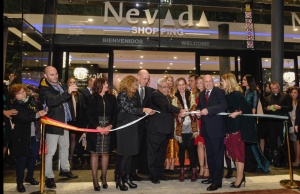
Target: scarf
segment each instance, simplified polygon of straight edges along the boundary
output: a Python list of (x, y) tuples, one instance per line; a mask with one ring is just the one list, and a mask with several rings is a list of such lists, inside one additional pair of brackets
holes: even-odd
[[(175, 134), (174, 136), (176, 140), (180, 143), (182, 143), (182, 131), (183, 123), (185, 119), (183, 116), (179, 122), (179, 113), (174, 113), (175, 119)], [(189, 106), (189, 110), (191, 111), (195, 111), (197, 106), (195, 99), (195, 95), (188, 91), (189, 93), (186, 92), (185, 97), (187, 102), (187, 106)], [(192, 127), (193, 137), (195, 138), (199, 135), (198, 120), (197, 121), (196, 116), (193, 116), (189, 115), (191, 119), (191, 129)], [(172, 105), (173, 105), (182, 109), (184, 108), (184, 106), (181, 101), (183, 101), (183, 99), (181, 100), (177, 97), (179, 96), (175, 94), (173, 99), (172, 100)], [(187, 98), (188, 96), (188, 100)], [(190, 95), (187, 95), (188, 94)]]
[[(33, 96), (28, 96), (24, 99), (20, 100), (16, 100), (17, 102), (18, 103), (24, 106), (28, 109), (29, 109), (33, 112), (37, 113), (38, 111), (42, 110), (42, 105), (37, 95)], [(35, 136), (37, 141), (39, 141), (41, 137), (41, 123), (40, 119), (37, 119), (39, 120), (33, 121), (35, 129)]]

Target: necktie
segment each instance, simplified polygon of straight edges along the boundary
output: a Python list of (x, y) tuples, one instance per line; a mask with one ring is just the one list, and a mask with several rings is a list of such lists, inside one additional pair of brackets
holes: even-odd
[(208, 100), (210, 91), (207, 91), (205, 97), (205, 105), (206, 105)]
[(142, 104), (144, 97), (144, 89), (145, 88), (141, 87), (140, 92), (140, 96), (141, 104)]

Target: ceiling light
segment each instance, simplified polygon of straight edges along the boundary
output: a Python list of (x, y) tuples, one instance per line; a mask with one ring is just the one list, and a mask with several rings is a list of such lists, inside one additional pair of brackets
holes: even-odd
[(167, 72), (166, 70), (165, 72)]
[(194, 69), (196, 69), (195, 67)]
[(113, 66), (114, 69), (116, 66)]
[(139, 67), (142, 68), (142, 66)]
[(87, 61), (87, 63), (90, 63), (90, 61)]
[(106, 56), (109, 57), (109, 55)]
[(212, 72), (215, 73), (217, 72)]
[(137, 8), (139, 5), (140, 4), (136, 4)]
[[(165, 75), (164, 77), (166, 77)], [(24, 77), (24, 79), (25, 79), (25, 78)]]
[(174, 57), (174, 59), (177, 59), (177, 57)]
[(24, 36), (27, 36), (25, 35), (27, 34), (23, 33)]
[(209, 60), (209, 58), (206, 58), (206, 60)]
[(144, 24), (148, 23), (146, 22), (148, 21), (143, 21)]
[(265, 68), (264, 70), (266, 70)]
[(143, 56), (140, 56), (140, 58), (143, 58)]
[(36, 62), (39, 62), (39, 60), (36, 60)]
[(201, 66), (201, 63), (200, 64)]
[(143, 62), (140, 62), (140, 64), (143, 64)]
[(24, 53), (24, 55), (29, 55), (26, 53)]
[(167, 69), (170, 69), (170, 67), (167, 67)]
[(241, 60), (239, 58), (236, 60)]
[(295, 27), (294, 31), (298, 31), (297, 27), (296, 29)]
[(115, 71), (117, 71), (116, 69)]
[(196, 26), (199, 26), (199, 23), (197, 23)]
[(169, 64), (172, 65), (172, 63)]
[(88, 19), (88, 21), (92, 22), (94, 20), (92, 19)]
[(264, 61), (269, 61), (267, 59)]
[(47, 66), (45, 63), (44, 66)]
[(289, 67), (292, 68), (293, 68), (293, 66)]

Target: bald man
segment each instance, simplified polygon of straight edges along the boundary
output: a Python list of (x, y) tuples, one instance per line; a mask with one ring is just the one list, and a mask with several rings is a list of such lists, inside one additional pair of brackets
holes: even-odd
[(227, 107), (227, 101), (225, 97), (225, 93), (222, 89), (214, 87), (214, 82), (212, 76), (208, 75), (204, 75), (203, 79), (205, 90), (199, 94), (199, 100), (198, 105), (196, 109), (202, 111), (196, 115), (201, 117), (201, 135), (204, 139), (206, 148), (207, 156), (207, 161), (209, 168), (210, 178), (201, 182), (201, 183), (206, 184), (212, 184), (206, 189), (209, 191), (213, 191), (218, 189), (222, 187), (222, 180), (224, 172), (224, 142), (225, 132), (224, 117), (216, 114), (226, 111)]
[[(132, 180), (137, 181), (141, 181), (142, 179), (136, 172), (138, 168), (138, 172), (144, 174), (148, 174), (147, 155), (147, 135), (146, 131), (147, 119), (144, 119), (139, 122), (139, 129), (138, 133), (139, 135), (139, 154), (133, 157), (132, 159), (131, 172), (130, 172)], [(144, 69), (143, 69), (138, 72), (137, 78), (139, 85), (138, 89), (135, 95), (136, 99), (140, 102), (139, 106), (143, 108), (149, 108), (150, 106), (150, 96), (154, 89), (147, 86), (148, 83), (150, 79), (150, 76), (148, 71)]]
[[(51, 66), (46, 66), (44, 73), (44, 78), (41, 79), (39, 87), (39, 96), (42, 102), (48, 106), (49, 110), (47, 116), (48, 117), (54, 120), (65, 123), (74, 119), (74, 113), (71, 95), (72, 91), (77, 91), (78, 87), (75, 85), (70, 86), (69, 89), (66, 84), (59, 82), (57, 70)], [(47, 153), (45, 157), (45, 175), (46, 179), (45, 183), (48, 188), (56, 188), (56, 185), (54, 181), (54, 175), (52, 167), (53, 161), (53, 157), (57, 149), (57, 144), (59, 144), (59, 156), (61, 167), (60, 165), (61, 172), (60, 170), (59, 176), (66, 177), (73, 179), (78, 178), (78, 176), (73, 175), (70, 170), (69, 162), (68, 158), (69, 152), (69, 131), (62, 128), (49, 125), (46, 125), (46, 133)]]

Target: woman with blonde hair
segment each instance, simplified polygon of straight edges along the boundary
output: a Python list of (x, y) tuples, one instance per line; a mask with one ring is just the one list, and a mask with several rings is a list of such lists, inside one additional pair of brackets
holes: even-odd
[(230, 158), (235, 162), (237, 170), (237, 176), (236, 181), (232, 183), (230, 187), (235, 188), (239, 188), (243, 182), (245, 183), (244, 165), (245, 161), (245, 142), (253, 143), (257, 143), (257, 135), (255, 130), (255, 119), (251, 117), (239, 116), (237, 115), (246, 114), (252, 114), (252, 109), (246, 100), (246, 99), (241, 88), (238, 84), (235, 77), (231, 72), (222, 76), (221, 81), (224, 90), (227, 95), (229, 116), (226, 119), (226, 156)]
[[(208, 179), (209, 177), (209, 170), (207, 162), (207, 156), (206, 152), (204, 139), (201, 135), (201, 117), (198, 121), (199, 130), (199, 134), (196, 138), (194, 144), (197, 145), (198, 157), (199, 162), (200, 166), (200, 170), (198, 178), (203, 179)], [(195, 96), (197, 105), (198, 105), (199, 101), (199, 94), (203, 91), (204, 91), (203, 79), (202, 77), (198, 77), (196, 80), (196, 87), (194, 91)]]
[[(191, 167), (192, 167), (192, 176), (191, 181), (193, 182), (197, 180), (196, 157), (196, 152), (194, 144), (194, 140), (199, 134), (198, 122), (195, 115), (190, 115), (186, 114), (185, 117), (180, 117), (179, 114), (175, 114), (175, 138), (178, 142), (179, 146), (179, 152), (180, 172), (179, 181), (182, 182), (184, 181), (184, 170), (185, 150), (187, 149), (189, 154)], [(196, 103), (194, 94), (188, 90), (187, 83), (185, 79), (181, 77), (176, 80), (174, 89), (175, 89), (174, 99), (172, 101), (172, 105), (180, 108), (187, 109), (192, 111), (196, 110), (197, 105)]]
[[(165, 168), (165, 172), (169, 172), (173, 173), (174, 172), (175, 162), (175, 158), (178, 158), (178, 151), (179, 153), (178, 142), (174, 139), (176, 138), (173, 138), (169, 140), (169, 143), (167, 149), (166, 164)], [(172, 75), (167, 75), (165, 79), (166, 79), (170, 88), (169, 93), (169, 94), (172, 100), (174, 97), (174, 79)]]
[[(117, 175), (116, 188), (120, 187), (122, 191), (128, 190), (128, 187), (124, 183), (128, 184), (130, 188), (137, 188), (137, 185), (132, 182), (130, 176), (130, 171), (132, 156), (139, 154), (138, 129), (138, 122), (121, 130), (117, 130), (117, 155), (118, 153), (116, 169)], [(142, 116), (146, 113), (150, 115), (156, 113), (152, 109), (139, 107), (139, 101), (135, 96), (138, 86), (137, 79), (133, 76), (129, 75), (122, 79), (119, 85), (119, 91), (117, 99), (118, 115), (117, 123), (117, 127), (122, 126), (135, 120)], [(122, 176), (125, 171), (125, 177)]]

